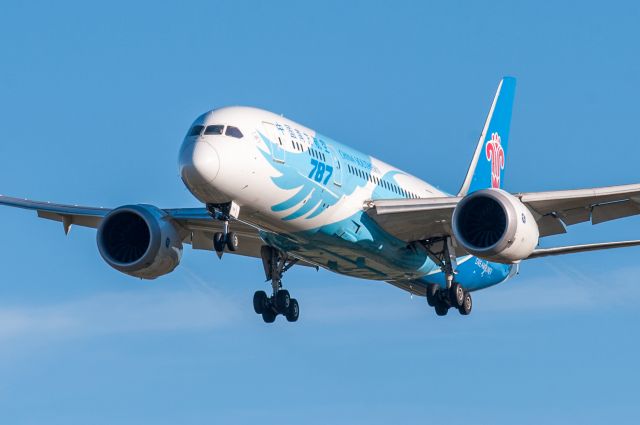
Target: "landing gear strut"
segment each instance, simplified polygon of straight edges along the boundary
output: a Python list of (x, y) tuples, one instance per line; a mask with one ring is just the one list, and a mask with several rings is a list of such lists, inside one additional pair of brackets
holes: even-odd
[(229, 222), (231, 218), (237, 218), (239, 213), (239, 206), (233, 202), (227, 202), (229, 203), (217, 204), (207, 204), (206, 207), (211, 217), (216, 220), (223, 221), (223, 232), (218, 232), (214, 234), (213, 245), (218, 257), (221, 258), (226, 246), (229, 251), (233, 252), (238, 249), (239, 241), (237, 234), (229, 231)]
[(272, 289), (272, 295), (269, 297), (265, 291), (257, 291), (254, 295), (253, 302), (255, 314), (260, 314), (266, 323), (273, 323), (278, 314), (284, 315), (289, 322), (294, 322), (298, 320), (299, 316), (299, 306), (297, 300), (291, 297), (288, 291), (282, 288), (282, 277), (285, 272), (298, 262), (298, 259), (290, 258), (286, 253), (269, 246), (261, 246), (261, 255), (267, 281), (271, 281)]
[(456, 273), (457, 263), (454, 248), (452, 242), (451, 237), (440, 237), (431, 239), (420, 241), (430, 258), (438, 265), (445, 276), (445, 287), (443, 288), (436, 284), (429, 284), (426, 295), (428, 305), (434, 307), (435, 311), (438, 316), (445, 316), (448, 312), (449, 308), (457, 308), (462, 315), (466, 315), (470, 314), (472, 307), (472, 303), (471, 294), (463, 289), (460, 283), (454, 281)]

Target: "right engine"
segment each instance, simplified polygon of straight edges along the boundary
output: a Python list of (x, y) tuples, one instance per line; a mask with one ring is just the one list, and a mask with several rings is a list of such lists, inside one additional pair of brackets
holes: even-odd
[(531, 212), (518, 198), (500, 189), (483, 189), (470, 194), (458, 203), (453, 214), (453, 232), (456, 239), (469, 253), (484, 259), (508, 264), (515, 263), (528, 257), (535, 249), (539, 240), (539, 231), (538, 226)]
[(97, 241), (99, 251), (104, 260), (113, 268), (126, 274), (144, 279), (153, 279), (169, 273), (175, 269), (180, 262), (183, 246), (183, 231), (173, 224), (165, 212), (151, 205), (130, 205), (114, 209), (103, 220), (98, 230)]

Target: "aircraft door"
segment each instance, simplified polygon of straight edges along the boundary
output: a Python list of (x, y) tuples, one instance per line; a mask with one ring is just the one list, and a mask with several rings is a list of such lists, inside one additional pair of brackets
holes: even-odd
[(336, 151), (333, 147), (329, 147), (329, 151), (330, 151), (333, 164), (333, 181), (336, 186), (341, 187), (342, 185), (342, 164)]
[(266, 137), (271, 141), (271, 146), (272, 160), (276, 162), (285, 163), (284, 137), (284, 133), (278, 130), (274, 124), (266, 122), (262, 122), (263, 126), (266, 132)]

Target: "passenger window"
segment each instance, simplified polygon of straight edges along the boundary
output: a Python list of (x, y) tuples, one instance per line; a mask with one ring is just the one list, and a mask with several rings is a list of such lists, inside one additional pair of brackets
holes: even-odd
[(208, 125), (205, 130), (204, 135), (219, 135), (223, 134), (224, 126), (225, 125)]
[(234, 137), (239, 139), (243, 137), (243, 135), (241, 131), (236, 127), (231, 126), (227, 126), (227, 128), (225, 134), (228, 136)]
[(188, 134), (188, 136), (199, 136), (202, 131), (204, 127), (205, 126), (200, 125), (196, 125), (192, 127)]

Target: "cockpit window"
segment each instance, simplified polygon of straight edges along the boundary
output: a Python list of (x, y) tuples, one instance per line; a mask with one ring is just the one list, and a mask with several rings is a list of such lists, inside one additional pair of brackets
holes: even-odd
[(202, 131), (204, 127), (205, 126), (200, 125), (196, 125), (192, 127), (188, 134), (188, 136), (199, 136)]
[(225, 134), (232, 137), (239, 138), (239, 139), (243, 137), (243, 135), (241, 131), (236, 127), (231, 126), (227, 126), (227, 128)]
[(208, 125), (205, 130), (204, 135), (219, 135), (223, 134), (224, 126), (225, 125)]

